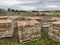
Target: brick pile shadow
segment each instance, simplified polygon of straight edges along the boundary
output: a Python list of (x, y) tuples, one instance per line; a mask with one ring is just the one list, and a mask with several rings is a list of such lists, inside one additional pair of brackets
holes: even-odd
[(18, 29), (19, 28), (15, 27), (12, 39), (11, 41), (14, 42), (19, 42), (18, 33)]

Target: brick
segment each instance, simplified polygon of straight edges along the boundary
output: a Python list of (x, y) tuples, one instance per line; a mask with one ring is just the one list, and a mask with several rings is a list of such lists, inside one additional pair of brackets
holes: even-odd
[(49, 36), (52, 40), (60, 42), (60, 21), (54, 21), (56, 22), (51, 22), (49, 29), (48, 36), (49, 34)]
[(12, 24), (13, 21), (8, 19), (6, 20), (2, 19), (4, 20), (0, 20), (0, 38), (8, 37), (12, 37), (13, 35), (13, 22)]
[(22, 42), (27, 42), (39, 39), (40, 37), (41, 39), (41, 22), (39, 22), (35, 20), (27, 20), (23, 21), (17, 21), (18, 31), (19, 41)]

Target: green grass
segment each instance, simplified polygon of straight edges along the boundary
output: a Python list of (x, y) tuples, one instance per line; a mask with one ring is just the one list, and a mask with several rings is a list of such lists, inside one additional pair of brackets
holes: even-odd
[(42, 29), (42, 38), (38, 40), (29, 42), (24, 44), (19, 42), (18, 39), (17, 35), (15, 38), (15, 36), (11, 38), (6, 38), (0, 39), (0, 45), (60, 45), (60, 43), (58, 42), (56, 42), (48, 38), (48, 34), (44, 31)]

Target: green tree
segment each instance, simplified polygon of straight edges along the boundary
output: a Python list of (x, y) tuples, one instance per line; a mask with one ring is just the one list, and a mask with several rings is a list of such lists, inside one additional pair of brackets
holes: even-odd
[(16, 12), (16, 10), (12, 9), (11, 10), (12, 12)]
[(11, 11), (10, 7), (9, 9), (8, 7), (8, 11)]

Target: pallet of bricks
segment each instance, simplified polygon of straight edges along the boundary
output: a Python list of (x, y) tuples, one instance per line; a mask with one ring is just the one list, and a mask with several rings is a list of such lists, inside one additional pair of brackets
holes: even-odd
[[(8, 19), (5, 19), (1, 18), (0, 21), (0, 38), (8, 37), (12, 37), (13, 35), (13, 21)], [(1, 19), (2, 19), (2, 20), (1, 21)]]
[(50, 19), (50, 23), (51, 22), (59, 21), (60, 19), (60, 17), (53, 17)]
[(60, 42), (60, 21), (55, 21), (57, 22), (51, 22), (49, 29), (48, 36), (49, 34), (50, 39), (52, 39), (52, 40)]
[(20, 16), (14, 15), (16, 16), (8, 16), (8, 19), (13, 20), (13, 23), (14, 27), (17, 27), (17, 21), (20, 20), (24, 20), (25, 18)]
[(26, 43), (27, 42), (36, 40), (41, 38), (41, 23), (35, 20), (20, 20), (22, 21), (17, 21), (18, 31), (19, 41), (22, 42)]

